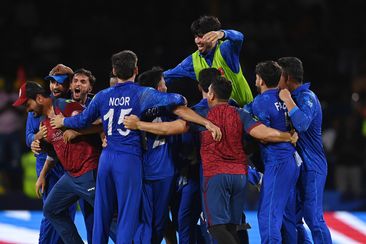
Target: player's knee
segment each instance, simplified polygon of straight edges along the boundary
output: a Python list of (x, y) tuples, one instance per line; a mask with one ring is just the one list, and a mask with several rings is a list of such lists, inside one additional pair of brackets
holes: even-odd
[(43, 212), (44, 216), (48, 219), (51, 219), (54, 215), (54, 211), (51, 204), (50, 204), (46, 201), (43, 207)]

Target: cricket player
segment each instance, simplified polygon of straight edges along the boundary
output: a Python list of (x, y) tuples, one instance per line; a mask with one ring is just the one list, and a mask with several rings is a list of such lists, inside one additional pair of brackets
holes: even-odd
[(297, 149), (303, 161), (299, 180), (300, 208), (298, 216), (298, 224), (299, 242), (304, 242), (307, 234), (302, 224), (302, 218), (304, 218), (311, 231), (314, 243), (332, 243), (331, 236), (323, 217), (323, 195), (327, 173), (327, 162), (323, 148), (321, 131), (322, 129), (322, 110), (320, 102), (314, 92), (310, 90), (310, 83), (303, 84), (303, 66), (301, 60), (295, 57), (284, 57), (277, 60), (283, 71), (280, 84), (282, 89), (279, 94), (280, 99), (285, 103), (288, 110), (291, 121), (294, 127), (299, 134), (299, 139), (297, 145)]
[[(46, 152), (40, 152), (39, 141), (43, 136), (43, 132), (39, 130), (40, 126), (40, 117), (35, 117), (31, 111), (28, 115), (26, 123), (26, 143), (29, 148), (32, 148), (32, 151), (36, 152), (35, 156), (36, 158), (36, 170), (37, 176), (38, 178), (45, 163), (47, 156)], [(70, 81), (73, 71), (69, 68), (61, 71), (52, 69), (49, 76), (44, 79), (49, 81), (49, 85), (52, 97), (57, 98), (66, 98), (70, 95), (68, 94)], [(61, 239), (47, 218), (43, 218), (40, 225), (39, 244), (47, 243), (55, 244), (61, 242)], [(64, 170), (61, 164), (56, 164), (54, 168), (46, 176), (47, 185), (42, 193), (43, 204), (46, 201), (47, 197), (55, 184), (64, 173)], [(74, 206), (70, 208), (70, 215), (74, 217), (76, 208)]]
[[(64, 117), (81, 112), (84, 108), (78, 103), (63, 99), (52, 99), (47, 93), (44, 88), (34, 82), (26, 82), (20, 89), (18, 100), (12, 105), (17, 106), (25, 105), (28, 112), (32, 112), (36, 116), (40, 116), (42, 125), (47, 128), (46, 141), (52, 145), (56, 155), (54, 155), (47, 151), (48, 155), (52, 157), (57, 156), (66, 172), (56, 183), (49, 194), (44, 204), (43, 212), (45, 216), (51, 223), (65, 243), (84, 243), (78, 233), (71, 217), (67, 209), (74, 204), (80, 198), (87, 201), (92, 207), (94, 204), (94, 200), (96, 169), (98, 165), (98, 161), (100, 150), (95, 139), (88, 137), (81, 137), (71, 143), (65, 143), (63, 136), (63, 132), (59, 129), (53, 129), (50, 124), (50, 118), (62, 113)], [(46, 160), (38, 180), (42, 182), (41, 187), (44, 189), (45, 178), (50, 169), (54, 166), (50, 160)], [(84, 216), (86, 220), (89, 216)]]
[(164, 72), (164, 77), (168, 83), (174, 78), (188, 77), (194, 80), (198, 80), (200, 71), (203, 69), (211, 67), (217, 69), (228, 79), (232, 81), (233, 87), (231, 97), (233, 99), (241, 106), (242, 106), (254, 100), (249, 86), (242, 72), (239, 59), (240, 52), (244, 38), (243, 34), (235, 30), (221, 30), (221, 24), (217, 17), (211, 16), (202, 16), (193, 22), (191, 26), (191, 30), (194, 36), (194, 40), (197, 47), (197, 51), (190, 55), (174, 68)]
[[(261, 153), (264, 164), (264, 172), (260, 194), (258, 214), (258, 220), (261, 239), (261, 243), (282, 243), (281, 234), (281, 226), (285, 208), (290, 200), (295, 200), (289, 196), (294, 192), (299, 172), (299, 166), (295, 159), (301, 159), (296, 152), (294, 145), (288, 142), (282, 142), (280, 143), (261, 143)], [(267, 61), (257, 64), (255, 71), (256, 75), (256, 87), (260, 93), (248, 107), (251, 107), (252, 114), (260, 121), (267, 126), (283, 131), (290, 131), (290, 125), (286, 107), (283, 102), (279, 99), (279, 90), (277, 87), (282, 73), (281, 68), (275, 61)], [(297, 243), (296, 230), (293, 230), (296, 232), (291, 235), (293, 238), (290, 243)]]

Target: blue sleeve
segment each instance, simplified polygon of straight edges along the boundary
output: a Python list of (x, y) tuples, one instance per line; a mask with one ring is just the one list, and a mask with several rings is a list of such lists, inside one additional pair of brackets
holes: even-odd
[(240, 116), (241, 122), (242, 120), (244, 130), (249, 134), (250, 130), (257, 126), (258, 125), (262, 124), (256, 120), (252, 117), (250, 113), (249, 113), (243, 109), (238, 109), (238, 111)]
[(239, 55), (241, 50), (242, 44), (244, 39), (244, 35), (242, 33), (235, 30), (224, 30), (225, 36), (223, 37), (227, 40), (225, 40), (220, 47), (221, 53), (224, 59), (229, 67), (234, 73), (238, 73), (240, 69)]
[(68, 128), (72, 128), (77, 129), (85, 128), (91, 125), (94, 121), (100, 117), (99, 108), (98, 102), (101, 95), (101, 93), (98, 93), (93, 99), (90, 103), (88, 107), (79, 114), (75, 116), (71, 117), (68, 117), (64, 119), (64, 126)]
[(315, 98), (309, 94), (304, 94), (298, 99), (297, 100), (298, 102), (297, 107), (293, 108), (289, 113), (289, 115), (293, 124), (293, 125), (298, 132), (303, 132), (307, 130), (312, 121), (316, 114), (316, 110), (317, 108)]
[(39, 121), (35, 118), (33, 116), (31, 112), (29, 112), (28, 115), (26, 123), (26, 144), (30, 149), (31, 145), (31, 144), (34, 140), (34, 135), (38, 132), (39, 128), (39, 122), (37, 127), (37, 121)]
[(186, 99), (181, 95), (173, 93), (163, 93), (151, 88), (146, 88), (142, 93), (140, 97), (141, 110), (142, 112), (141, 116), (146, 117), (154, 117), (159, 116), (166, 115), (170, 113), (178, 106), (186, 104)]
[(174, 68), (168, 70), (164, 72), (164, 78), (167, 84), (170, 84), (174, 78), (180, 78), (187, 77), (191, 79), (196, 80), (196, 76), (194, 71), (193, 64), (192, 55), (190, 55)]

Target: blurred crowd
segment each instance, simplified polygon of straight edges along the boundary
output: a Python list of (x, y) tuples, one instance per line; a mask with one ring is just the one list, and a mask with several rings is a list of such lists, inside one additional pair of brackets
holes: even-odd
[[(25, 113), (12, 107), (12, 102), (17, 98), (19, 85), (25, 80), (35, 80), (41, 82), (51, 68), (58, 63), (64, 63), (74, 68), (84, 67), (91, 70), (97, 78), (96, 91), (107, 87), (110, 68), (110, 55), (119, 49), (132, 49), (139, 55), (142, 72), (158, 64), (166, 69), (176, 66), (177, 62), (195, 49), (189, 26), (192, 20), (203, 14), (213, 14), (219, 17), (223, 25), (241, 31), (245, 36), (241, 57), (243, 72), (254, 91), (254, 66), (260, 61), (279, 58), (285, 56), (297, 56), (304, 62), (305, 80), (312, 83), (312, 88), (318, 95), (323, 107), (323, 140), (328, 160), (329, 171), (326, 190), (337, 192), (344, 201), (365, 199), (366, 180), (362, 177), (366, 171), (366, 23), (363, 19), (366, 2), (361, 0), (321, 0), (273, 1), (267, 0), (233, 1), (207, 0), (199, 2), (191, 0), (186, 1), (180, 0), (173, 5), (162, 1), (145, 3), (143, 8), (136, 2), (113, 1), (108, 3), (101, 1), (61, 1), (56, 9), (51, 2), (42, 2), (25, 0), (17, 1), (4, 0), (0, 4), (0, 32), (7, 33), (0, 38), (0, 194), (26, 191), (30, 197), (32, 192), (26, 182), (36, 177), (29, 152), (24, 143)], [(126, 11), (127, 6), (133, 10)]]

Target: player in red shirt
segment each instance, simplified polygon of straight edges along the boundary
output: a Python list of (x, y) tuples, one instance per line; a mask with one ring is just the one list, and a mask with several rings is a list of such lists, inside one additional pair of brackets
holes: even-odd
[[(20, 89), (18, 100), (14, 104), (14, 106), (26, 105), (27, 112), (33, 112), (35, 116), (41, 117), (41, 123), (47, 127), (47, 134), (46, 141), (52, 145), (56, 154), (66, 172), (58, 181), (50, 193), (44, 205), (44, 214), (50, 221), (65, 243), (83, 243), (72, 220), (66, 210), (79, 199), (83, 199), (93, 206), (94, 206), (96, 172), (98, 166), (98, 162), (100, 151), (99, 141), (94, 139), (92, 135), (79, 137), (68, 143), (64, 142), (63, 131), (59, 129), (53, 129), (50, 125), (50, 119), (58, 114), (68, 117), (75, 115), (81, 112), (83, 108), (80, 104), (71, 100), (59, 99), (51, 99), (45, 89), (35, 82), (26, 82)], [(52, 166), (49, 160), (45, 165), (42, 171), (47, 172)], [(52, 156), (52, 153), (48, 151), (48, 155)]]

